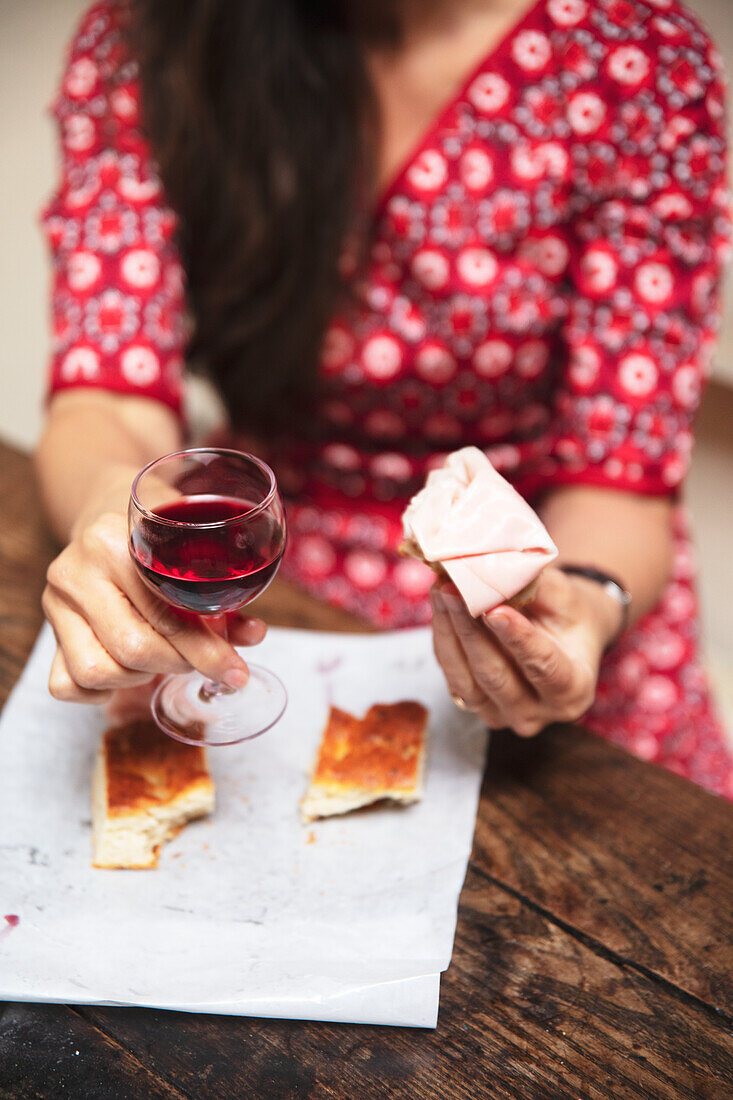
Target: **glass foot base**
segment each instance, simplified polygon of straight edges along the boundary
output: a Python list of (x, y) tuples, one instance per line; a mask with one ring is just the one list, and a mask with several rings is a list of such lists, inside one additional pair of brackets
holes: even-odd
[(160, 729), (171, 737), (186, 744), (215, 746), (236, 744), (259, 736), (271, 728), (282, 717), (287, 705), (286, 688), (275, 674), (260, 666), (248, 663), (250, 678), (245, 687), (239, 690), (202, 699), (199, 692), (207, 679), (197, 672), (170, 675), (161, 682), (154, 695), (151, 706), (152, 715)]

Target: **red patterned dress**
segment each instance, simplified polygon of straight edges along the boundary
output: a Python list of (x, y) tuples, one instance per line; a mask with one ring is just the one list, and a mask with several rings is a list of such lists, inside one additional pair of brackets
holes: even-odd
[[(418, 562), (398, 559), (399, 517), (405, 502), (445, 452), (474, 443), (530, 501), (555, 484), (586, 484), (652, 495), (677, 495), (689, 465), (693, 416), (712, 357), (719, 316), (719, 283), (729, 226), (725, 181), (724, 90), (719, 57), (703, 31), (677, 0), (539, 0), (469, 76), (384, 193), (375, 212), (370, 263), (350, 309), (334, 319), (323, 345), (320, 438), (272, 441), (269, 451), (287, 497), (292, 544), (283, 571), (308, 590), (388, 628), (428, 622), (430, 573)], [(135, 64), (126, 57), (112, 0), (92, 7), (77, 33), (54, 110), (62, 130), (62, 179), (43, 216), (54, 257), (52, 391), (84, 386), (150, 397), (179, 411), (185, 342), (185, 279), (174, 241), (175, 217), (166, 204), (140, 128)], [(597, 699), (585, 722), (600, 735), (732, 798), (733, 770), (699, 660), (694, 568), (683, 509), (677, 506), (674, 575), (657, 607), (635, 626), (604, 661)]]

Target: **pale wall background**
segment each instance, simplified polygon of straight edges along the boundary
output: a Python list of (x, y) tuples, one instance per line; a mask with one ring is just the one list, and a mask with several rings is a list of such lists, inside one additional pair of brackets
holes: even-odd
[[(32, 447), (39, 431), (47, 342), (46, 284), (47, 268), (45, 249), (37, 224), (37, 212), (52, 188), (56, 171), (55, 132), (46, 112), (58, 79), (64, 47), (88, 0), (0, 0), (0, 333), (0, 436), (25, 448)], [(696, 524), (702, 562), (702, 588), (706, 642), (711, 668), (727, 701), (733, 728), (733, 569), (730, 565), (733, 545), (733, 284), (730, 280), (727, 319), (716, 366), (717, 383), (709, 390), (698, 424), (698, 443), (688, 496)], [(733, 74), (733, 0), (690, 0), (690, 6), (702, 16), (726, 55), (729, 74)]]

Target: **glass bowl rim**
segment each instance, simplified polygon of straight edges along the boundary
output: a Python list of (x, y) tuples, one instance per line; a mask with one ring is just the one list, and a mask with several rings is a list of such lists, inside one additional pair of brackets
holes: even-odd
[[(274, 472), (268, 464), (253, 454), (229, 448), (211, 447), (191, 447), (160, 456), (146, 464), (135, 477), (131, 485), (130, 504), (141, 514), (157, 524), (183, 528), (204, 529), (218, 528), (248, 520), (266, 509), (277, 494), (278, 488)], [(189, 521), (169, 519), (149, 510), (141, 503), (137, 494), (138, 484), (143, 476), (155, 466), (165, 461), (203, 453), (231, 456), (249, 461), (265, 473), (269, 481), (269, 488), (263, 500), (253, 507), (235, 516), (208, 523), (197, 523)]]

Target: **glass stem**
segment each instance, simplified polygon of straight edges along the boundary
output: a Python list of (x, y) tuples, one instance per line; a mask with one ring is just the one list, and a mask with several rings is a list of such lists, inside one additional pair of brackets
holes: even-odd
[[(203, 702), (208, 702), (218, 696), (229, 695), (235, 693), (236, 689), (227, 686), (227, 685), (206, 679), (199, 689), (199, 699)], [(228, 627), (226, 615), (210, 616), (205, 621), (214, 632), (228, 642)]]

